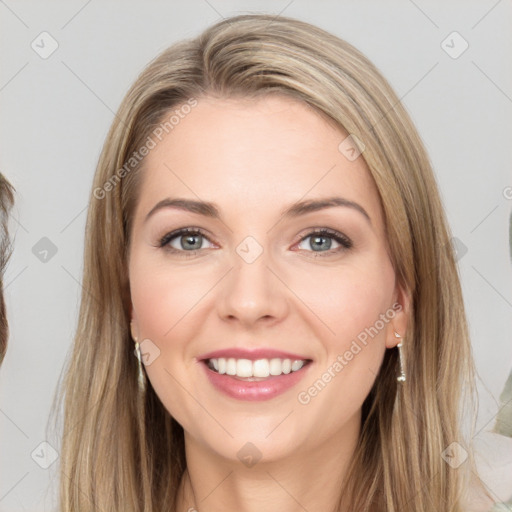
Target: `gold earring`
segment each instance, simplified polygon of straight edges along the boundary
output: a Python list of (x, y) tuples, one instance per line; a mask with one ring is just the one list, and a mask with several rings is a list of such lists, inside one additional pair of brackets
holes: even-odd
[(398, 382), (402, 383), (406, 381), (406, 376), (404, 366), (404, 362), (402, 352), (402, 337), (396, 332), (394, 333), (396, 338), (400, 338), (400, 341), (397, 345), (398, 350), (399, 354), (400, 374), (398, 375), (397, 380)]

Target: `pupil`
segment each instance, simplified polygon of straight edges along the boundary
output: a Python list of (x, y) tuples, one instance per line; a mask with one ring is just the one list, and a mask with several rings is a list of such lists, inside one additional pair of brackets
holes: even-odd
[(331, 244), (331, 240), (329, 237), (323, 236), (316, 236), (313, 238), (313, 242), (311, 245), (314, 250), (315, 250), (315, 244), (319, 244), (321, 249), (322, 243), (322, 241), (326, 242), (323, 248), (328, 249), (326, 250), (330, 249)]
[[(199, 242), (199, 247), (193, 247), (195, 241), (197, 246), (197, 239), (202, 236), (200, 235), (186, 235), (184, 238), (185, 242), (183, 244), (183, 238), (182, 241), (182, 248), (191, 248), (193, 249), (200, 248), (201, 244), (201, 242)], [(192, 247), (186, 245), (190, 243)]]

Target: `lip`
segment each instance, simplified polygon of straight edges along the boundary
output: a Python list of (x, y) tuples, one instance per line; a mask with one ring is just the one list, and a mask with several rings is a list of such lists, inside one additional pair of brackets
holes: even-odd
[(215, 358), (228, 358), (256, 360), (261, 359), (270, 359), (275, 358), (297, 360), (312, 360), (309, 357), (298, 354), (267, 348), (262, 348), (249, 350), (240, 348), (228, 348), (207, 353), (198, 357), (197, 360), (202, 361)]
[(311, 359), (300, 370), (277, 376), (271, 376), (258, 381), (248, 381), (226, 374), (220, 374), (209, 368), (205, 360), (199, 363), (203, 368), (210, 383), (216, 390), (231, 398), (243, 401), (261, 401), (273, 399), (289, 390), (298, 384), (305, 376), (311, 365)]

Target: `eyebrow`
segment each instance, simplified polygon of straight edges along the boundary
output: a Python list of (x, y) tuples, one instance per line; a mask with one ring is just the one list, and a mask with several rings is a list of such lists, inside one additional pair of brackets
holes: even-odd
[[(309, 213), (332, 207), (346, 207), (354, 209), (363, 215), (371, 225), (371, 219), (368, 213), (360, 204), (341, 197), (328, 197), (317, 199), (297, 202), (286, 208), (280, 212), (280, 216), (287, 218), (294, 218)], [(158, 202), (149, 212), (143, 222), (147, 222), (157, 211), (168, 208), (172, 208), (190, 212), (205, 216), (211, 218), (221, 220), (220, 212), (218, 208), (214, 203), (190, 199), (178, 198), (167, 198)]]

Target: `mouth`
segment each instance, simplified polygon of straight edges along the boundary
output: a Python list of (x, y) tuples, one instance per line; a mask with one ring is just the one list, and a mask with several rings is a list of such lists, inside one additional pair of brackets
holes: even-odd
[(311, 363), (312, 359), (302, 359), (280, 358), (276, 357), (268, 359), (264, 358), (252, 360), (247, 358), (219, 357), (204, 359), (202, 362), (206, 365), (208, 369), (220, 375), (228, 375), (238, 380), (249, 381), (259, 381), (290, 374), (300, 371), (305, 366)]
[(269, 347), (251, 348), (231, 347), (210, 352), (202, 355), (196, 359), (204, 370), (206, 379), (212, 385), (213, 389), (230, 398), (245, 401), (263, 401), (275, 398), (296, 387), (307, 375), (314, 360), (302, 354), (284, 351)]

